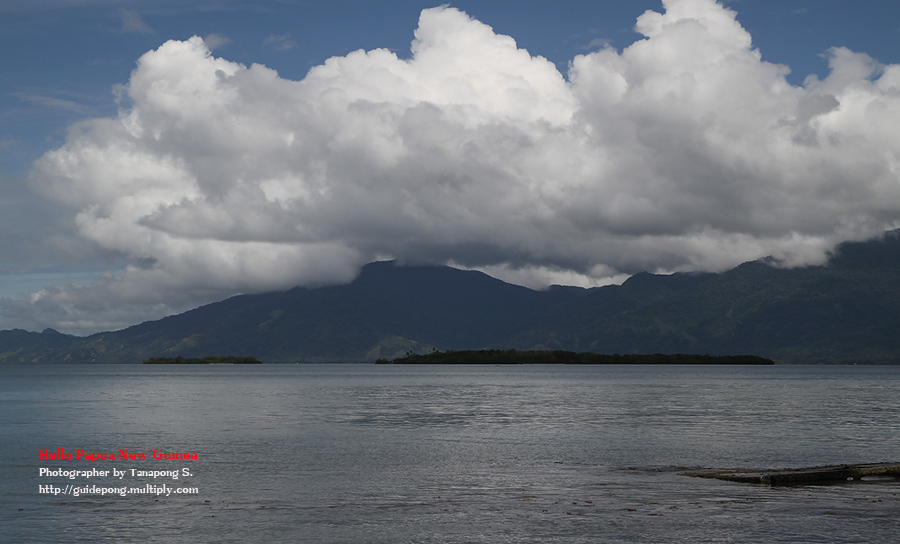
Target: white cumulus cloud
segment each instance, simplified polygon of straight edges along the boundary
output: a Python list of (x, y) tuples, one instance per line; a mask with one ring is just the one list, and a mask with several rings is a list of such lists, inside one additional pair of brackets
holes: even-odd
[(123, 326), (237, 293), (349, 281), (364, 263), (381, 258), (425, 260), (482, 268), (525, 283), (562, 277), (568, 283), (597, 284), (638, 271), (722, 270), (746, 260), (772, 255), (789, 265), (817, 264), (839, 240), (867, 238), (900, 224), (900, 66), (883, 66), (866, 55), (835, 47), (829, 52), (830, 76), (794, 87), (785, 81), (787, 67), (764, 62), (734, 12), (711, 0), (665, 0), (663, 13), (649, 11), (638, 17), (636, 29), (645, 37), (621, 51), (607, 48), (572, 59), (568, 73), (452, 7), (423, 10), (408, 59), (381, 48), (330, 58), (300, 81), (288, 80), (262, 65), (246, 66), (213, 56), (201, 38), (168, 42), (141, 57), (123, 92), (123, 106), (117, 118), (91, 120), (74, 127), (65, 145), (38, 159), (30, 176), (32, 186), (70, 211), (80, 238), (131, 260), (132, 266), (89, 287), (47, 289), (4, 309), (7, 316), (78, 332)]

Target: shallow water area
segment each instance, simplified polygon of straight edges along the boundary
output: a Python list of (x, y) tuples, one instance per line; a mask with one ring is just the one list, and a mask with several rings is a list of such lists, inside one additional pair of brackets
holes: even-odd
[[(900, 367), (515, 366), (507, 367), (348, 365), (61, 366), (0, 368), (3, 487), (0, 502), (0, 530), (10, 542), (57, 542), (141, 540), (149, 542), (686, 542), (894, 542), (900, 525), (900, 482), (887, 479), (782, 488), (686, 477), (680, 473), (700, 469), (781, 468), (900, 460)], [(122, 479), (132, 486), (196, 487), (195, 494), (55, 495), (39, 492), (40, 485), (66, 486), (70, 479), (38, 477), (39, 468), (190, 470), (191, 477)], [(197, 452), (197, 460), (41, 461), (40, 449), (101, 452), (136, 451)], [(109, 477), (76, 480), (77, 485), (119, 485)]]

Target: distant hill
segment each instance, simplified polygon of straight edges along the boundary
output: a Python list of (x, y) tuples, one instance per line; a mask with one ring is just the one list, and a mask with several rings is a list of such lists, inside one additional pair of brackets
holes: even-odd
[(351, 284), (255, 295), (242, 295), (167, 318), (116, 331), (76, 337), (55, 332), (0, 331), (0, 363), (139, 362), (154, 357), (253, 356), (265, 362), (371, 361), (401, 357), (409, 352), (494, 349), (553, 350), (615, 354), (688, 353), (719, 355), (757, 355), (785, 363), (900, 363), (900, 235), (896, 230), (877, 241), (841, 244), (827, 266), (780, 269), (763, 260), (745, 263), (725, 273), (636, 274), (622, 285), (590, 289), (558, 287), (537, 291), (506, 283), (479, 272), (436, 266), (401, 266), (393, 262), (370, 263)]

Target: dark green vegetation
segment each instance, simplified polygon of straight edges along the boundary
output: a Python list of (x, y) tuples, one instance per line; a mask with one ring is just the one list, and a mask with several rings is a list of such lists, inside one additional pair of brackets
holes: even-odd
[(478, 272), (431, 266), (399, 266), (392, 262), (371, 263), (351, 284), (236, 297), (164, 319), (81, 338), (55, 332), (0, 331), (0, 363), (137, 363), (152, 357), (201, 357), (210, 353), (246, 353), (266, 362), (372, 361), (437, 350), (547, 350), (631, 354), (707, 353), (711, 355), (755, 354), (782, 363), (900, 363), (900, 233), (894, 232), (877, 241), (841, 244), (828, 265), (786, 270), (765, 261), (749, 262), (721, 274), (636, 274), (622, 285), (588, 289), (558, 286), (540, 292), (511, 285)]
[(156, 357), (145, 360), (142, 364), (261, 364), (261, 361), (253, 357), (229, 356), (207, 356), (200, 358), (185, 358), (181, 356), (173, 357)]
[(426, 354), (409, 354), (404, 357), (391, 360), (379, 359), (375, 363), (382, 364), (599, 364), (734, 364), (773, 365), (774, 361), (759, 357), (744, 355), (711, 356), (707, 355), (675, 354), (603, 354), (586, 352), (582, 353), (558, 350), (469, 350), (441, 352), (436, 351)]

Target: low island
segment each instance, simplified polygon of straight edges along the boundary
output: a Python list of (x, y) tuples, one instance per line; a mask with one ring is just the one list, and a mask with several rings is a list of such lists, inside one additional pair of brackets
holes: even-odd
[(773, 360), (751, 355), (730, 355), (720, 356), (684, 354), (607, 354), (554, 350), (473, 350), (469, 351), (433, 351), (427, 354), (418, 354), (408, 353), (404, 357), (392, 359), (378, 359), (375, 364), (481, 364), (485, 365), (508, 364), (581, 364), (602, 365), (614, 364), (621, 365), (638, 364), (661, 365), (671, 364), (692, 365), (702, 364), (727, 365), (775, 365)]
[(207, 356), (200, 358), (186, 358), (178, 356), (173, 358), (161, 357), (151, 358), (143, 361), (143, 364), (260, 364), (263, 363), (253, 357), (245, 356)]

